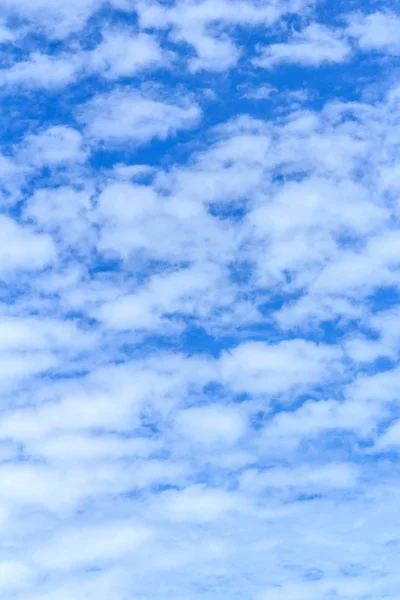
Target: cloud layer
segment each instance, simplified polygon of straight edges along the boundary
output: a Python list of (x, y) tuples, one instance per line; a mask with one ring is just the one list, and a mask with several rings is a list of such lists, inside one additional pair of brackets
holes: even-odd
[(397, 518), (399, 495), (396, 466), (400, 450), (400, 415), (397, 398), (400, 379), (400, 164), (399, 12), (396, 6), (373, 3), (330, 6), (305, 0), (179, 0), (166, 3), (149, 0), (2, 0), (0, 8), (0, 93), (3, 104), (0, 157), (0, 397), (0, 597), (6, 600), (215, 600), (223, 597), (250, 600), (397, 600), (399, 587)]

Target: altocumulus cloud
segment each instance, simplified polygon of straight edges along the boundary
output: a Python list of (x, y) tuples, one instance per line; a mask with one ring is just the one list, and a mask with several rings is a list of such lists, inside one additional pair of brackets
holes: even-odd
[(316, 3), (310, 0), (1, 0), (0, 5), (0, 92), (4, 117), (0, 130), (0, 597), (5, 600), (210, 600), (237, 598), (248, 600), (397, 600), (400, 581), (397, 556), (400, 545), (398, 461), (400, 450), (400, 157), (399, 9), (395, 2)]

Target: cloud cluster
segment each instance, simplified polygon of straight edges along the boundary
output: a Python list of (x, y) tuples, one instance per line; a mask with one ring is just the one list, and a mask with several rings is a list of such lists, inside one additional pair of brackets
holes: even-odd
[(397, 78), (399, 16), (395, 6), (324, 7), (305, 0), (179, 0), (167, 3), (150, 0), (83, 1), (3, 0), (0, 7), (0, 93), (7, 118), (0, 128), (0, 397), (0, 596), (6, 600), (169, 600), (193, 600), (241, 597), (250, 600), (375, 599), (395, 600), (398, 596), (398, 483), (394, 466), (399, 456), (400, 310), (400, 89)]

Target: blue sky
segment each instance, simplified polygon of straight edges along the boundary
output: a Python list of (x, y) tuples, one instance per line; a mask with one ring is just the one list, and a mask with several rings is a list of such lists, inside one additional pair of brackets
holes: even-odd
[(400, 13), (395, 3), (310, 0), (1, 0), (0, 5), (0, 93), (3, 117), (0, 126), (0, 395), (0, 598), (6, 600), (337, 600), (400, 600), (399, 549), (400, 353)]

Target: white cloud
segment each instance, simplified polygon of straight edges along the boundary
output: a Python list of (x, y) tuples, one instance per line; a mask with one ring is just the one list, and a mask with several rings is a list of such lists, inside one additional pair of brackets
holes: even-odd
[(240, 437), (245, 433), (246, 425), (244, 417), (240, 411), (230, 406), (223, 406), (212, 405), (208, 406), (188, 408), (177, 415), (176, 421), (177, 431), (192, 442), (207, 445), (211, 445), (217, 443), (231, 445), (237, 442)]
[(354, 39), (358, 46), (363, 51), (380, 51), (389, 54), (395, 55), (400, 54), (400, 44), (398, 34), (400, 23), (400, 17), (390, 10), (379, 12), (367, 14), (356, 13), (348, 17), (347, 33)]
[(179, 491), (166, 492), (161, 496), (159, 505), (156, 504), (156, 510), (163, 506), (172, 521), (181, 522), (186, 522), (205, 523), (219, 519), (226, 513), (235, 509), (239, 499), (233, 494), (219, 489), (205, 488), (202, 486), (192, 486)]
[(76, 130), (67, 126), (60, 125), (51, 127), (37, 134), (29, 134), (25, 139), (19, 153), (19, 160), (39, 168), (45, 166), (53, 167), (65, 163), (78, 163), (84, 161), (86, 157), (86, 153), (82, 147), (83, 142), (81, 134)]
[(257, 600), (306, 600), (312, 597), (316, 597), (327, 594), (334, 594), (339, 598), (347, 598), (356, 595), (361, 596), (370, 592), (377, 593), (375, 590), (379, 589), (379, 585), (372, 581), (347, 578), (343, 576), (340, 578), (305, 581), (288, 581), (279, 586), (271, 587), (265, 592), (259, 594)]
[(300, 32), (295, 32), (291, 37), (287, 43), (276, 43), (259, 48), (259, 56), (253, 60), (255, 65), (267, 69), (271, 69), (281, 64), (297, 64), (312, 67), (316, 67), (326, 63), (340, 63), (345, 61), (349, 57), (350, 51), (350, 46), (341, 32), (337, 32), (325, 26), (319, 24), (313, 23)]
[(54, 368), (59, 364), (53, 353), (45, 351), (33, 352), (26, 351), (22, 353), (14, 352), (6, 352), (0, 354), (0, 388), (3, 392), (17, 388), (36, 375), (43, 374), (52, 368)]
[(222, 202), (244, 204), (247, 198), (252, 198), (262, 186), (263, 178), (272, 146), (268, 128), (265, 123), (242, 117), (213, 131), (220, 139), (208, 147), (206, 151), (200, 152), (193, 157), (192, 164), (188, 167), (175, 168), (169, 176), (160, 178), (160, 187), (169, 191), (180, 198), (190, 198), (200, 203), (214, 204)]
[(271, 86), (266, 85), (268, 86), (261, 86), (257, 88), (247, 91), (242, 97), (257, 100), (264, 100), (269, 98), (271, 94), (272, 94), (277, 91), (276, 89)]
[(272, 3), (262, 6), (255, 1), (230, 2), (226, 0), (193, 2), (192, 0), (187, 0), (168, 7), (156, 2), (142, 2), (138, 4), (138, 8), (141, 24), (145, 27), (156, 27), (162, 29), (172, 27), (171, 39), (176, 42), (185, 42), (193, 46), (196, 56), (189, 60), (189, 68), (193, 71), (225, 71), (235, 66), (241, 54), (241, 50), (230, 36), (219, 31), (224, 27), (246, 26), (251, 27), (271, 25), (288, 13), (300, 11), (307, 2)]
[(228, 70), (236, 65), (240, 57), (241, 52), (235, 44), (230, 40), (224, 37), (215, 38), (194, 32), (190, 37), (191, 43), (195, 46), (197, 56), (189, 61), (189, 69), (194, 72), (203, 71), (201, 70), (219, 72)]
[[(192, 361), (179, 356), (161, 356), (153, 360), (116, 366), (110, 365), (97, 370), (92, 370), (88, 376), (74, 379), (70, 385), (66, 381), (58, 388), (53, 386), (46, 392), (42, 387), (39, 406), (17, 407), (15, 411), (9, 411), (0, 424), (0, 435), (24, 442), (62, 431), (107, 430), (129, 433), (140, 422), (141, 414), (152, 398), (158, 412), (162, 410), (168, 413), (185, 394), (188, 388), (195, 389), (212, 380), (215, 375), (215, 366), (207, 360), (196, 359)], [(164, 402), (164, 407), (159, 406), (159, 402)]]
[(270, 24), (274, 22), (283, 14), (301, 9), (301, 3), (290, 2), (285, 4), (272, 4), (263, 6), (251, 1), (230, 3), (226, 0), (220, 0), (215, 3), (208, 0), (197, 2), (186, 0), (181, 4), (166, 7), (157, 2), (144, 3), (139, 5), (139, 15), (144, 26), (151, 26), (165, 27), (170, 24), (183, 28), (192, 26), (196, 23), (205, 28), (210, 24), (215, 23), (241, 24), (246, 25)]
[(74, 359), (96, 345), (97, 337), (93, 332), (84, 333), (72, 322), (61, 322), (55, 319), (32, 317), (20, 317), (1, 315), (0, 320), (1, 337), (0, 342), (0, 385), (3, 391), (14, 387), (18, 388), (20, 384), (34, 375), (44, 373), (50, 369), (63, 366), (66, 370), (69, 363), (73, 363)]
[(284, 14), (300, 11), (308, 3), (304, 2), (275, 3), (264, 6), (252, 1), (238, 2), (229, 2), (225, 0), (214, 2), (207, 0), (196, 2), (187, 0), (171, 7), (165, 7), (161, 3), (153, 2), (139, 4), (139, 15), (144, 26), (155, 26), (162, 28), (172, 25), (190, 42), (190, 34), (200, 30), (204, 30), (212, 24), (243, 25), (253, 26), (271, 24), (278, 20)]
[(35, 575), (33, 570), (21, 562), (10, 560), (2, 560), (0, 563), (0, 589), (5, 593), (11, 593), (14, 591), (26, 588), (33, 583)]
[(16, 41), (17, 36), (16, 32), (6, 26), (6, 25), (0, 18), (0, 44), (5, 44)]
[(246, 471), (241, 475), (240, 482), (241, 488), (248, 493), (285, 489), (293, 490), (294, 489), (303, 491), (309, 493), (325, 492), (331, 489), (345, 489), (353, 487), (357, 481), (357, 471), (353, 466), (346, 463), (332, 463), (321, 466), (323, 467), (302, 466), (295, 468), (285, 468), (277, 467), (266, 470), (252, 469)]
[(378, 439), (376, 442), (375, 447), (378, 450), (389, 450), (397, 448), (400, 444), (400, 421), (394, 421)]
[[(94, 499), (107, 503), (111, 498), (140, 490), (149, 485), (168, 483), (172, 481), (177, 481), (182, 472), (171, 471), (169, 464), (161, 464), (156, 472), (152, 475), (151, 468), (151, 461), (147, 464), (150, 470), (145, 470), (144, 477), (134, 475), (137, 469), (131, 468), (127, 469), (123, 463), (116, 464), (106, 460), (99, 460), (91, 463), (55, 465), (49, 465), (42, 462), (31, 463), (27, 461), (23, 463), (12, 462), (0, 465), (0, 473), (6, 489), (2, 493), (1, 501), (3, 505), (19, 512), (24, 507), (30, 511), (40, 510), (43, 514), (74, 517), (79, 508)], [(71, 555), (69, 559), (80, 563), (75, 552), (75, 559)], [(63, 561), (61, 557), (53, 560)], [(86, 558), (82, 557), (84, 563)]]
[(43, 28), (49, 36), (56, 38), (64, 38), (73, 32), (82, 29), (90, 15), (103, 4), (103, 0), (74, 0), (70, 1), (62, 0), (55, 0), (50, 3), (45, 0), (2, 0), (1, 12), (6, 15), (18, 15), (31, 21), (32, 26)]
[[(264, 598), (398, 598), (398, 513), (400, 494), (390, 458), (400, 447), (397, 406), (400, 376), (398, 327), (400, 182), (399, 173), (399, 87), (383, 94), (383, 82), (395, 76), (391, 58), (374, 59), (378, 92), (367, 84), (371, 60), (353, 61), (354, 82), (351, 99), (337, 69), (324, 70), (329, 61), (339, 64), (351, 56), (349, 46), (362, 47), (365, 34), (351, 32), (352, 23), (370, 21), (359, 15), (324, 15), (325, 28), (317, 23), (322, 7), (297, 0), (140, 2), (125, 0), (87, 2), (4, 0), (0, 13), (17, 37), (1, 51), (11, 51), (2, 74), (27, 71), (5, 88), (7, 116), (1, 148), (0, 291), (0, 529), (4, 551), (0, 558), (0, 597), (22, 600), (153, 600), (235, 597)], [(292, 61), (309, 66), (295, 82), (251, 68), (255, 45), (273, 40), (274, 61)], [(276, 87), (271, 102), (247, 102), (242, 94), (263, 100)], [(298, 33), (290, 33), (291, 23), (313, 23)], [(159, 87), (148, 77), (161, 66)], [(396, 53), (392, 34), (384, 52)], [(377, 554), (386, 568), (376, 570)]]
[(13, 64), (9, 67), (3, 67), (0, 71), (0, 86), (21, 86), (31, 88), (55, 89), (63, 87), (74, 81), (77, 77), (77, 65), (75, 60), (70, 56), (61, 57), (42, 54), (37, 52), (31, 54), (27, 60), (22, 60)]
[(92, 462), (96, 462), (100, 460), (109, 460), (128, 457), (133, 458), (144, 457), (148, 456), (151, 452), (157, 450), (157, 445), (151, 440), (144, 438), (134, 438), (128, 439), (113, 435), (96, 436), (73, 433), (68, 433), (44, 437), (36, 442), (28, 444), (27, 449), (30, 455), (37, 457), (42, 457), (51, 462), (55, 463), (59, 461), (64, 462), (80, 462), (85, 461)]
[(2, 337), (0, 340), (0, 351), (11, 350), (40, 350), (56, 348), (64, 348), (75, 347), (81, 349), (86, 345), (91, 345), (93, 340), (93, 335), (83, 334), (74, 323), (62, 322), (55, 319), (42, 319), (35, 317), (18, 317), (0, 316), (0, 325), (2, 333)]
[(188, 315), (204, 317), (219, 304), (228, 304), (233, 300), (229, 291), (216, 297), (215, 290), (216, 281), (222, 278), (218, 270), (212, 265), (203, 265), (201, 269), (195, 268), (181, 270), (164, 275), (159, 275), (152, 277), (148, 284), (134, 294), (123, 296), (102, 306), (97, 316), (110, 327), (118, 329), (155, 329), (165, 327), (174, 329), (174, 324), (168, 321), (164, 317)]
[[(67, 247), (73, 248), (77, 251), (82, 248), (86, 248), (93, 242), (94, 234), (90, 224), (91, 204), (91, 189), (76, 190), (68, 186), (54, 187), (37, 189), (25, 204), (25, 209), (23, 215), (25, 219), (31, 219), (42, 230), (54, 235)], [(70, 148), (58, 146), (58, 153), (52, 153), (50, 149), (56, 145), (51, 138), (50, 143), (45, 146), (44, 156), (36, 155), (36, 159), (48, 162), (48, 155), (53, 164), (58, 164), (61, 159), (69, 159), (69, 152), (72, 160), (76, 149), (75, 157), (79, 159), (81, 152), (79, 146), (74, 148), (74, 143)]]
[(300, 408), (292, 412), (281, 412), (276, 414), (267, 425), (264, 432), (264, 441), (267, 445), (277, 443), (278, 447), (287, 443), (296, 445), (305, 440), (312, 439), (331, 431), (353, 431), (362, 437), (371, 433), (382, 413), (382, 409), (379, 405), (368, 404), (350, 399), (344, 403), (332, 400), (318, 401), (307, 400)]
[(131, 556), (149, 537), (150, 532), (142, 526), (125, 522), (113, 523), (99, 523), (89, 526), (70, 529), (48, 540), (35, 550), (32, 557), (33, 561), (41, 567), (48, 569), (70, 569), (96, 567), (103, 566), (110, 562), (115, 562), (122, 559), (127, 554)]
[(164, 139), (182, 129), (191, 128), (197, 124), (201, 116), (201, 112), (197, 104), (189, 100), (176, 103), (159, 100), (155, 100), (141, 92), (121, 90), (105, 95), (96, 97), (86, 105), (81, 114), (81, 119), (86, 125), (88, 135), (94, 138), (111, 142), (119, 142), (130, 139), (140, 144), (145, 143), (153, 138)]
[[(213, 219), (200, 200), (198, 183), (204, 180), (204, 201), (212, 200), (222, 194), (223, 198), (240, 178), (239, 172), (232, 183), (229, 177), (234, 172), (233, 168), (227, 173), (216, 173), (215, 183), (205, 170), (198, 169), (194, 173), (180, 170), (167, 176), (165, 181), (160, 181), (160, 188), (125, 182), (112, 182), (104, 188), (98, 198), (96, 219), (102, 226), (98, 247), (102, 251), (111, 252), (126, 259), (140, 252), (150, 259), (171, 261), (173, 265), (182, 259), (205, 265), (202, 280), (207, 279), (208, 273), (214, 279), (216, 268), (213, 264), (217, 255), (224, 264), (230, 259), (234, 250), (234, 228)], [(164, 186), (171, 191), (171, 195), (162, 194)], [(250, 185), (243, 181), (242, 185), (245, 190)], [(158, 239), (158, 244), (154, 244), (153, 239)], [(194, 271), (200, 273), (200, 266)], [(156, 298), (156, 303), (160, 302), (161, 298)]]
[(85, 62), (89, 70), (96, 71), (104, 77), (108, 79), (131, 76), (145, 69), (168, 65), (168, 53), (161, 48), (155, 37), (142, 33), (135, 35), (130, 34), (128, 31), (115, 31), (111, 30), (103, 34), (103, 40), (96, 48), (88, 53)]
[(286, 340), (276, 344), (268, 344), (260, 342), (247, 342), (224, 354), (220, 360), (220, 364), (222, 380), (234, 390), (238, 392), (246, 392), (272, 395), (281, 394), (295, 387), (298, 391), (303, 388), (317, 383), (340, 373), (340, 365), (341, 351), (336, 347), (331, 347), (317, 344), (303, 340)]
[(400, 349), (400, 338), (398, 334), (396, 326), (399, 316), (399, 311), (397, 307), (386, 311), (379, 311), (368, 320), (368, 327), (372, 329), (375, 335), (378, 334), (378, 339), (370, 339), (360, 335), (349, 338), (346, 344), (346, 351), (352, 358), (361, 362), (372, 362), (379, 357), (390, 357), (395, 359)]
[(2, 242), (0, 252), (0, 272), (4, 274), (11, 273), (15, 270), (24, 270), (29, 271), (43, 268), (54, 260), (56, 256), (56, 249), (51, 237), (45, 234), (39, 234), (32, 231), (30, 227), (20, 225), (15, 221), (4, 215), (0, 215), (0, 235)]
[[(134, 76), (144, 70), (160, 67), (168, 67), (173, 53), (161, 48), (155, 36), (140, 32), (134, 35), (125, 29), (103, 31), (102, 41), (92, 50), (86, 52), (72, 47), (72, 51), (52, 55), (38, 52), (32, 52), (27, 59), (14, 62), (0, 70), (0, 86), (19, 87), (30, 89), (58, 90), (67, 86), (88, 75), (98, 74), (108, 80)], [(5, 40), (9, 38), (4, 31)]]

